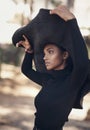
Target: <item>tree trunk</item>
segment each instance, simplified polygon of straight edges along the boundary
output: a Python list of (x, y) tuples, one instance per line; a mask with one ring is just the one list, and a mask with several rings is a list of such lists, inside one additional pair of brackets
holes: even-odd
[(73, 9), (74, 8), (74, 4), (75, 0), (67, 0), (67, 5), (69, 9)]
[(45, 8), (48, 8), (48, 4), (49, 0), (45, 0)]
[(32, 15), (33, 9), (33, 0), (30, 0), (30, 11)]

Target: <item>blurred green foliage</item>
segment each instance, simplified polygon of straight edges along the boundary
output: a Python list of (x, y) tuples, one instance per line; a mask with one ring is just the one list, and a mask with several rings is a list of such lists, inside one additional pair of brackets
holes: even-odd
[(22, 48), (17, 48), (15, 47), (11, 44), (1, 44), (0, 47), (0, 63), (13, 64), (11, 65), (19, 66), (20, 64), (23, 53), (23, 52)]
[(90, 35), (86, 35), (88, 36), (84, 36), (85, 41), (87, 46), (89, 58), (90, 60)]

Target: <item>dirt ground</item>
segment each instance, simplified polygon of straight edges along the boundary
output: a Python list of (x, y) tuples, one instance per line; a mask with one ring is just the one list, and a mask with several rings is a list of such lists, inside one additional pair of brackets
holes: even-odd
[[(40, 89), (40, 86), (39, 86), (26, 78), (20, 71), (20, 68), (9, 65), (3, 65), (2, 68), (0, 83), (0, 130), (32, 130), (33, 126), (34, 118), (34, 114), (35, 110), (34, 105), (34, 98)], [(88, 110), (90, 109), (90, 94), (89, 94), (85, 96), (84, 101), (84, 109), (82, 110), (74, 110), (74, 108), (70, 114), (69, 119), (69, 120), (70, 121), (65, 124), (64, 130), (90, 130), (90, 122), (89, 118), (87, 119), (86, 120)]]

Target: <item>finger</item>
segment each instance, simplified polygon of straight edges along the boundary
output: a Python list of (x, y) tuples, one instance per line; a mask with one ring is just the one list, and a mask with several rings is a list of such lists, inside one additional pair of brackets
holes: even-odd
[(19, 45), (23, 44), (23, 41), (18, 41), (20, 42), (16, 43), (16, 47), (19, 47)]
[(27, 52), (27, 49), (25, 47), (25, 52)]
[(24, 34), (23, 36), (24, 40), (27, 41), (29, 40), (27, 38)]
[(50, 14), (58, 14), (58, 9), (56, 8), (57, 9), (50, 10)]
[(20, 44), (16, 43), (16, 47), (19, 47), (19, 45)]
[(63, 5), (59, 5), (59, 6), (52, 10), (50, 10), (50, 14), (59, 14), (61, 12), (68, 10), (68, 8), (67, 7)]

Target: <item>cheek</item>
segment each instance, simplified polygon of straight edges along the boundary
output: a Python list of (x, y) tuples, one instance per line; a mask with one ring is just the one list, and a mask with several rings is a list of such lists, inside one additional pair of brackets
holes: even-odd
[(61, 54), (57, 54), (53, 56), (53, 60), (56, 61), (60, 62), (63, 58)]
[(57, 60), (57, 56), (56, 55), (52, 55), (48, 58), (53, 62)]

